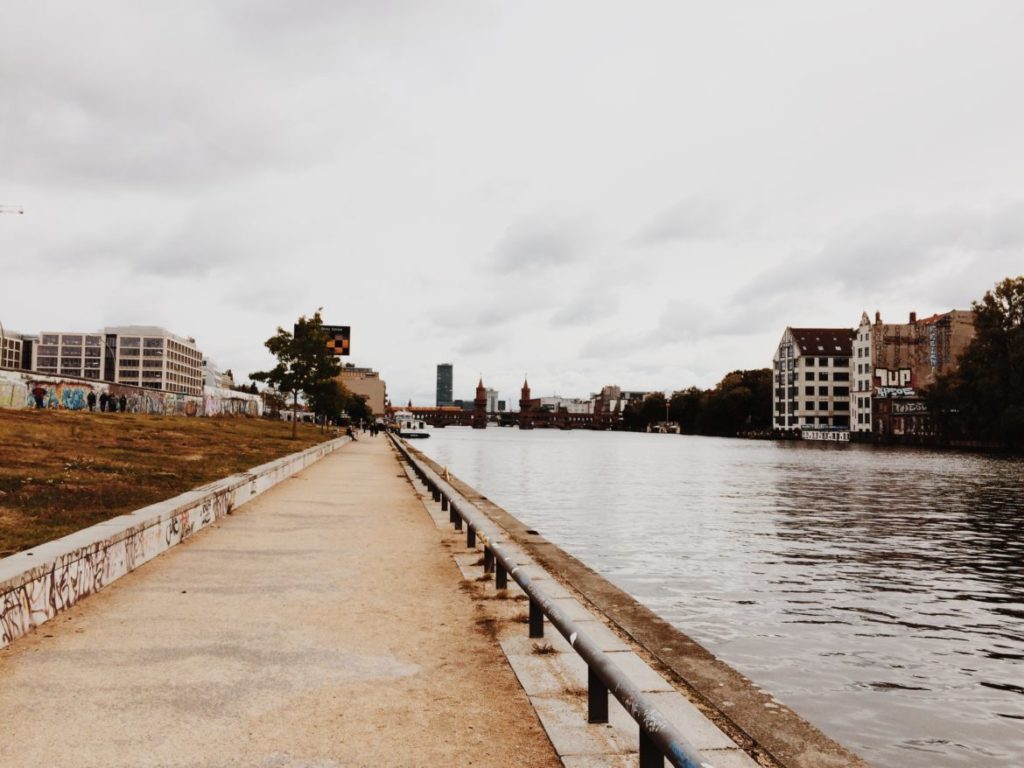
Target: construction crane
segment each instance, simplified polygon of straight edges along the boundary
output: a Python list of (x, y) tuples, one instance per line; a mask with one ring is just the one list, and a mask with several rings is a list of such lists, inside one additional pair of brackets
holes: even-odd
[(6, 213), (17, 214), (24, 214), (24, 210), (19, 206), (4, 205), (0, 205), (0, 214)]

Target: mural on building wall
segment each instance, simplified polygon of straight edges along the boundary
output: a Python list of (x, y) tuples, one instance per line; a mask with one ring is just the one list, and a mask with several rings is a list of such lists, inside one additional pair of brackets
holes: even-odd
[(875, 391), (875, 396), (880, 398), (893, 397), (913, 397), (917, 394), (912, 386), (912, 370), (908, 368), (901, 368), (894, 370), (883, 368), (874, 368), (874, 375), (880, 381)]

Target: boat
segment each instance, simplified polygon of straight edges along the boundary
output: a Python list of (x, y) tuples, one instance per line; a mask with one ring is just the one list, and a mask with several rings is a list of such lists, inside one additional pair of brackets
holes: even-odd
[(418, 419), (413, 413), (406, 411), (401, 411), (394, 414), (396, 426), (396, 431), (400, 437), (408, 439), (421, 439), (430, 437), (426, 424), (422, 419)]

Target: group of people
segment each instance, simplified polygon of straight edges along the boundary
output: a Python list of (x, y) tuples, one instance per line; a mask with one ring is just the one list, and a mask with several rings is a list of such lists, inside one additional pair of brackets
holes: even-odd
[[(90, 412), (94, 411), (98, 402), (101, 412), (126, 412), (128, 407), (127, 397), (123, 393), (120, 397), (104, 392), (97, 398), (95, 392), (90, 391), (86, 397), (86, 403)], [(31, 392), (37, 409), (46, 409), (48, 390), (41, 386), (35, 386)]]
[[(127, 411), (127, 397), (123, 394), (119, 397), (113, 395), (109, 395), (104, 392), (99, 396), (98, 400), (101, 412), (117, 412), (119, 409), (122, 413)], [(90, 392), (87, 397), (87, 403), (90, 411), (94, 411), (97, 400), (95, 393)]]

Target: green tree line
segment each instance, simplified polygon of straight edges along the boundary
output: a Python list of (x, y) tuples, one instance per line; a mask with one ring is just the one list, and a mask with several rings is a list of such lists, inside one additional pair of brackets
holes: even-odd
[[(748, 433), (765, 432), (771, 429), (772, 387), (772, 371), (767, 368), (748, 370), (737, 370), (726, 375), (715, 387), (706, 390), (694, 387), (674, 392), (668, 399), (668, 419), (678, 423), (683, 434), (722, 436), (734, 436)], [(666, 420), (666, 396), (661, 393), (651, 393), (642, 400), (629, 403), (623, 412), (623, 425), (627, 430), (644, 431), (651, 425)]]

